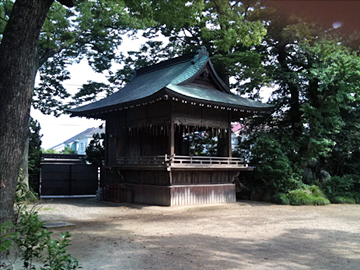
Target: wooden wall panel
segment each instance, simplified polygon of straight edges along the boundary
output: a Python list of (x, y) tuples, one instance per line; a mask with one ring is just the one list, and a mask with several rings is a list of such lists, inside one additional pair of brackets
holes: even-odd
[(180, 117), (191, 118), (189, 119), (195, 118), (199, 120), (207, 120), (222, 121), (225, 123), (229, 123), (229, 118), (228, 111), (226, 110), (222, 110), (221, 108), (215, 109), (214, 107), (210, 108), (205, 107), (201, 107), (197, 105), (190, 105), (189, 103), (185, 104), (178, 102), (176, 102), (172, 104), (174, 105), (173, 117)]
[(172, 170), (172, 184), (176, 185), (189, 184), (219, 184), (232, 183), (233, 177), (239, 173), (236, 171), (229, 171), (223, 170), (225, 171), (207, 170), (176, 170)]
[(192, 182), (192, 171), (186, 171), (174, 172), (173, 170), (172, 175), (172, 183), (176, 185), (181, 184), (191, 184)]
[(235, 184), (225, 184), (223, 185), (193, 185), (175, 186), (171, 186), (171, 206), (176, 205), (192, 205), (211, 204), (215, 203), (236, 202)]
[(107, 200), (117, 201), (121, 202), (126, 201), (131, 197), (132, 202), (139, 203), (159, 205), (191, 205), (230, 202), (236, 202), (235, 189), (235, 184), (231, 183), (233, 176), (237, 174), (236, 172), (222, 171), (172, 171), (172, 185), (170, 185), (169, 173), (164, 170), (147, 170), (143, 168), (142, 170), (132, 169), (123, 169), (119, 171), (107, 171), (106, 178), (102, 183), (102, 187), (107, 190)]
[(164, 186), (144, 185), (130, 185), (128, 186), (134, 190), (133, 197), (133, 202), (136, 203), (149, 204), (166, 206), (170, 206), (170, 187), (168, 186)]
[(169, 117), (171, 114), (171, 102), (165, 101), (161, 101), (153, 104), (148, 105), (147, 108), (147, 117), (151, 117), (149, 118), (156, 117), (154, 118), (162, 116)]
[(105, 192), (109, 195), (106, 199), (119, 202), (129, 202), (129, 198), (131, 198), (131, 202), (136, 203), (167, 206), (184, 205), (196, 205), (220, 203), (232, 202), (236, 202), (235, 189), (235, 184), (217, 185), (194, 185), (172, 186), (141, 185), (131, 184), (126, 186), (126, 188), (117, 187)]
[(119, 171), (122, 176), (122, 178), (118, 173), (114, 172), (107, 175), (107, 180), (103, 181), (103, 183), (112, 184), (116, 183), (131, 184), (138, 184), (153, 185), (166, 186), (170, 184), (169, 173), (165, 170), (149, 170), (143, 169), (139, 170), (135, 169), (119, 169)]
[(134, 192), (133, 189), (125, 187), (121, 185), (110, 185), (112, 186), (107, 186), (102, 188), (102, 192), (103, 198), (106, 201), (119, 202), (126, 202), (130, 203), (133, 202), (133, 196)]
[[(211, 184), (212, 183), (231, 183), (232, 181), (232, 179), (230, 179), (230, 175), (231, 173), (225, 171), (221, 172), (214, 171), (212, 174)], [(238, 173), (233, 173), (234, 175)]]
[(107, 133), (111, 133), (116, 132), (124, 128), (124, 126), (126, 122), (126, 115), (125, 111), (121, 111), (121, 112), (110, 114), (106, 119), (106, 131)]

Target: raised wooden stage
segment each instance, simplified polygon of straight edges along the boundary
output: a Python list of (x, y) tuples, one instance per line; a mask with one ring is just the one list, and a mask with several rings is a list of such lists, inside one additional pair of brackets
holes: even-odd
[(215, 203), (230, 202), (236, 202), (236, 194), (234, 179), (241, 171), (251, 170), (242, 158), (224, 157), (161, 155), (163, 156), (131, 157), (122, 157), (118, 158), (115, 166), (105, 168), (103, 188), (103, 196), (105, 200), (124, 202), (129, 202), (149, 204), (169, 206), (178, 205), (191, 205)]

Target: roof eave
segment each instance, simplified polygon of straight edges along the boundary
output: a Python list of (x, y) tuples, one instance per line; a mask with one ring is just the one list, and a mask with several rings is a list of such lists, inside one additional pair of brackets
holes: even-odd
[(101, 119), (105, 120), (107, 114), (110, 113), (129, 109), (137, 107), (143, 106), (154, 103), (158, 101), (164, 100), (168, 99), (164, 93), (163, 88), (152, 95), (146, 97), (141, 99), (136, 100), (129, 102), (121, 103), (110, 106), (84, 111), (76, 112), (71, 112), (71, 117), (79, 117), (77, 116), (84, 117)]
[(169, 97), (171, 99), (174, 101), (182, 102), (182, 103), (186, 101), (190, 103), (190, 105), (217, 109), (243, 113), (252, 114), (258, 114), (256, 113), (262, 114), (266, 113), (270, 114), (272, 112), (274, 107), (270, 105), (269, 106), (257, 107), (252, 106), (238, 105), (226, 103), (200, 99), (186, 96), (178, 93), (168, 88), (166, 88), (166, 93)]

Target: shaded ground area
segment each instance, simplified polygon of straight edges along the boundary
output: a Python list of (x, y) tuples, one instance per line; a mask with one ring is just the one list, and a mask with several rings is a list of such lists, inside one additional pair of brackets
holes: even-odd
[(223, 204), (203, 206), (160, 207), (152, 206), (132, 205), (97, 202), (93, 199), (43, 200), (39, 213), (42, 220), (51, 221), (64, 221), (76, 224), (72, 227), (52, 230), (56, 233), (67, 230), (72, 234), (72, 246), (67, 250), (78, 259), (84, 269), (353, 269), (360, 269), (360, 205), (298, 206), (284, 206), (245, 201), (232, 204)]

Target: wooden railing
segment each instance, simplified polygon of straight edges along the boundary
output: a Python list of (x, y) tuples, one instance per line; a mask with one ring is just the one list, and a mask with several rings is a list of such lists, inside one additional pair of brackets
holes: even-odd
[(117, 165), (165, 165), (169, 164), (170, 159), (169, 158), (170, 156), (165, 155), (161, 155), (159, 156), (147, 156), (127, 157), (120, 157), (116, 159), (117, 163)]
[(175, 165), (173, 166), (180, 165), (184, 165), (182, 166), (191, 165), (217, 165), (215, 166), (227, 165), (242, 166), (245, 164), (245, 160), (243, 158), (225, 157), (202, 156), (179, 156), (176, 155), (172, 156), (171, 163)]
[(158, 166), (187, 167), (192, 167), (190, 166), (198, 167), (202, 166), (225, 167), (248, 167), (245, 161), (243, 158), (229, 157), (198, 156), (195, 156), (161, 155), (159, 156), (151, 156), (129, 157), (120, 157), (116, 159), (117, 165), (124, 166), (139, 166), (137, 165), (146, 166)]

